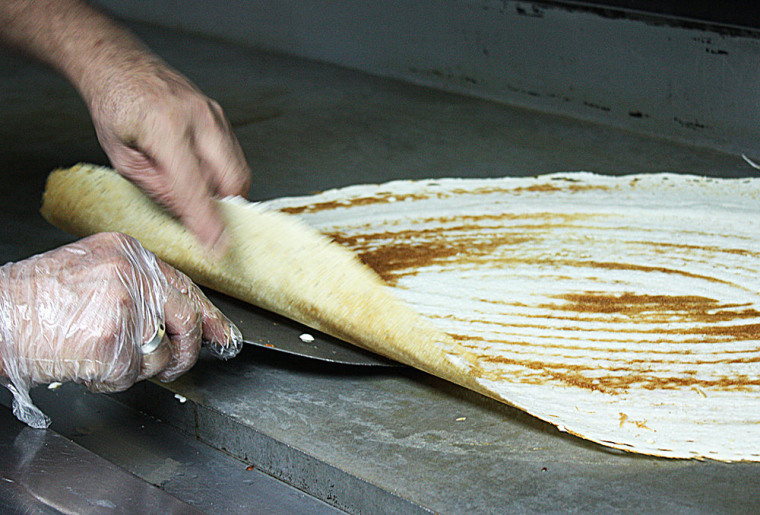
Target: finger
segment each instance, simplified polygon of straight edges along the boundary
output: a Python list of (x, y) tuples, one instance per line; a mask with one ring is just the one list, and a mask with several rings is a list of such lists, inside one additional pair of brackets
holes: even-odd
[(196, 148), (200, 160), (213, 192), (221, 196), (229, 196), (236, 195), (247, 196), (252, 182), (251, 172), (239, 143), (233, 132), (231, 127), (220, 106), (214, 100), (208, 100), (208, 107), (195, 131)]
[(171, 363), (173, 354), (172, 350), (172, 346), (168, 336), (164, 333), (158, 346), (154, 349), (147, 353), (143, 352), (142, 357), (142, 366), (140, 375), (137, 381), (152, 377), (168, 367)]
[(194, 303), (198, 308), (202, 318), (202, 340), (207, 343), (210, 350), (218, 357), (228, 359), (235, 356), (242, 348), (242, 336), (238, 328), (215, 306), (210, 302), (200, 289), (185, 274), (158, 260), (159, 266), (166, 278), (169, 285), (179, 291)]
[(141, 316), (134, 308), (134, 304), (129, 299), (124, 298), (116, 309), (104, 314), (111, 322), (104, 324), (104, 335), (87, 349), (87, 358), (74, 376), (93, 392), (111, 393), (125, 390), (137, 381), (140, 376), (141, 364), (140, 346), (143, 337), (136, 333), (136, 328), (140, 326), (139, 320)]
[(225, 228), (220, 214), (213, 201), (211, 192), (192, 147), (192, 141), (183, 141), (163, 147), (157, 151), (157, 165), (159, 172), (165, 180), (165, 189), (161, 196), (165, 199), (164, 203), (200, 240), (207, 248), (212, 249), (219, 243)]
[(160, 380), (166, 382), (171, 381), (191, 368), (197, 360), (200, 350), (202, 339), (202, 317), (196, 305), (176, 289), (169, 287), (167, 294), (167, 299), (165, 307), (166, 325), (166, 331), (172, 352), (172, 358), (167, 367), (155, 376)]
[(209, 185), (196, 155), (194, 139), (190, 131), (178, 135), (170, 126), (157, 131), (161, 134), (153, 139), (145, 138), (142, 147), (136, 148), (121, 145), (118, 150), (112, 151), (112, 164), (120, 173), (133, 182), (149, 196), (164, 206), (192, 231), (204, 246), (212, 250), (217, 246), (224, 247), (223, 240), (224, 224), (221, 216), (213, 200)]

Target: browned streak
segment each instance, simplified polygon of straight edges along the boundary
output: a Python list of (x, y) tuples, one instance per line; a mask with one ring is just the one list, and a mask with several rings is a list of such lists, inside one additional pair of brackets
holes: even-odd
[(347, 208), (379, 204), (384, 204), (394, 202), (412, 200), (423, 200), (431, 197), (433, 195), (425, 194), (393, 194), (389, 192), (383, 192), (371, 197), (362, 197), (348, 198), (340, 200), (319, 202), (306, 205), (280, 208), (280, 211), (290, 214), (296, 214), (313, 213), (342, 208)]
[(615, 262), (536, 258), (525, 258), (519, 252), (495, 255), (494, 250), (503, 246), (515, 246), (544, 238), (547, 233), (564, 225), (550, 222), (533, 226), (529, 231), (503, 231), (483, 232), (483, 227), (475, 222), (508, 215), (480, 215), (461, 219), (461, 224), (443, 229), (439, 226), (398, 231), (383, 231), (370, 234), (348, 235), (337, 232), (329, 234), (335, 241), (356, 251), (364, 262), (378, 272), (386, 281), (393, 282), (406, 271), (413, 274), (420, 268), (440, 263), (474, 264), (494, 264), (515, 265), (522, 264), (553, 267), (564, 266), (591, 268), (606, 270), (620, 270), (670, 274), (727, 284), (732, 284), (721, 279), (674, 268)]
[[(744, 365), (760, 363), (760, 356), (756, 354), (750, 357), (715, 359), (683, 359), (686, 353), (662, 353), (671, 356), (675, 356), (671, 359), (665, 359), (661, 357), (637, 358), (617, 358), (614, 353), (602, 354), (589, 354), (581, 356), (568, 356), (537, 354), (533, 352), (532, 357), (537, 358), (539, 355), (545, 359), (541, 362), (548, 368), (564, 368), (574, 361), (581, 361), (594, 360), (595, 364), (583, 368), (589, 371), (594, 371), (602, 369), (609, 372), (628, 372), (634, 367), (639, 368), (646, 366), (650, 367), (650, 371), (654, 371), (654, 366), (671, 365), (708, 366), (723, 365)], [(483, 352), (483, 348), (476, 345), (470, 345), (462, 344), (466, 348), (471, 349), (474, 353)], [(493, 360), (494, 356), (490, 354), (481, 354), (480, 359), (484, 362), (489, 362)], [(602, 361), (608, 363), (602, 368), (598, 363)], [(649, 351), (648, 356), (654, 356), (657, 354)], [(557, 361), (552, 361), (548, 358), (556, 358)]]
[(581, 267), (588, 267), (600, 269), (614, 270), (637, 271), (651, 273), (653, 272), (687, 277), (725, 284), (732, 284), (734, 283), (713, 277), (681, 270), (659, 266), (651, 266), (628, 263), (593, 261), (570, 260), (566, 261), (561, 261), (558, 263)]
[[(372, 235), (348, 236), (337, 233), (330, 234), (334, 241), (354, 249), (364, 263), (371, 267), (387, 282), (394, 283), (400, 271), (407, 270), (415, 271), (426, 266), (444, 262), (470, 260), (492, 254), (496, 248), (506, 245), (518, 245), (535, 239), (530, 236), (515, 234), (500, 235), (485, 242), (478, 237), (451, 239), (435, 235), (439, 232), (435, 229), (423, 230), (378, 233)], [(368, 248), (372, 242), (379, 239), (400, 242), (398, 243)], [(453, 229), (466, 233), (469, 227), (464, 225)]]
[(537, 184), (525, 187), (519, 187), (511, 189), (512, 192), (517, 193), (529, 192), (552, 193), (565, 191), (569, 191), (573, 193), (596, 190), (601, 191), (609, 191), (610, 187), (603, 185), (593, 185), (572, 183), (568, 181), (566, 184), (550, 183)]
[[(655, 342), (665, 344), (661, 350), (645, 349), (637, 349), (636, 345), (649, 342), (629, 342), (631, 347), (620, 349), (611, 349), (607, 347), (602, 347), (563, 345), (553, 345), (545, 343), (533, 344), (518, 339), (514, 340), (505, 340), (472, 335), (448, 334), (463, 347), (474, 350), (476, 354), (484, 352), (484, 346), (473, 342), (483, 342), (489, 345), (500, 344), (504, 350), (509, 350), (515, 353), (537, 355), (536, 349), (564, 351), (580, 351), (588, 354), (572, 357), (564, 356), (568, 359), (587, 359), (594, 357), (612, 362), (623, 361), (630, 363), (675, 363), (704, 364), (751, 363), (760, 362), (760, 353), (757, 348), (730, 350), (721, 350), (718, 354), (725, 355), (755, 353), (750, 357), (714, 359), (699, 358), (699, 356), (715, 356), (714, 352), (697, 353), (694, 349), (681, 349), (670, 347), (671, 341)], [(640, 354), (658, 356), (656, 359), (626, 358), (616, 357), (620, 353), (631, 354)], [(659, 356), (676, 356), (672, 359), (665, 359)], [(690, 360), (682, 359), (688, 356)]]
[(551, 193), (565, 191), (575, 193), (592, 190), (609, 190), (608, 186), (576, 184), (569, 182), (565, 184), (538, 184), (526, 187), (508, 188), (495, 186), (491, 187), (483, 187), (470, 190), (458, 188), (447, 191), (435, 191), (411, 193), (378, 192), (371, 196), (357, 197), (331, 201), (317, 202), (306, 205), (281, 208), (280, 210), (286, 213), (293, 214), (311, 213), (342, 208), (409, 201), (424, 200), (432, 198), (448, 198), (454, 196), (469, 195), (473, 196), (488, 195), (500, 193), (507, 194), (520, 194), (526, 192)]
[[(440, 231), (444, 225), (451, 224), (495, 222), (536, 220), (544, 222), (539, 224), (533, 223), (519, 225), (499, 226), (494, 228), (506, 230), (529, 228), (561, 228), (568, 227), (568, 224), (594, 218), (607, 217), (611, 215), (576, 213), (560, 213), (543, 211), (532, 213), (513, 213), (505, 212), (493, 213), (463, 214), (447, 216), (423, 217), (414, 220), (415, 224), (432, 224), (436, 226), (436, 231)], [(480, 230), (493, 228), (492, 226), (474, 226)]]
[[(668, 335), (698, 335), (703, 337), (696, 340), (684, 340), (683, 343), (718, 343), (716, 342), (755, 340), (760, 336), (760, 324), (724, 325), (709, 325), (709, 319), (705, 324), (694, 327), (678, 328), (665, 327), (629, 330), (623, 329), (616, 331), (623, 334)], [(615, 329), (611, 327), (595, 328), (585, 328), (577, 326), (550, 327), (553, 331), (573, 333), (611, 332)], [(508, 327), (526, 329), (547, 329), (547, 325), (519, 323), (510, 323)], [(467, 319), (468, 323), (490, 322), (476, 319)], [(677, 344), (681, 341), (668, 340), (669, 343)]]
[[(738, 390), (744, 391), (760, 386), (760, 377), (737, 374), (730, 376), (719, 376), (709, 379), (696, 378), (696, 371), (684, 372), (682, 376), (655, 376), (652, 370), (638, 370), (633, 367), (621, 367), (614, 370), (622, 373), (615, 375), (609, 373), (614, 371), (593, 366), (562, 364), (554, 364), (528, 359), (515, 359), (497, 356), (489, 356), (484, 361), (495, 364), (515, 366), (519, 370), (486, 370), (481, 366), (476, 366), (472, 369), (476, 375), (485, 379), (500, 381), (506, 379), (526, 384), (545, 384), (553, 381), (581, 388), (609, 393), (622, 393), (634, 385), (650, 390), (668, 390), (697, 387), (705, 389)], [(596, 375), (592, 377), (584, 375), (584, 372), (591, 372)]]
[[(593, 323), (601, 321), (611, 325), (631, 323), (668, 324), (689, 322), (687, 317), (675, 312), (649, 313), (644, 313), (632, 319), (630, 315), (623, 313), (611, 313), (604, 315), (597, 313), (581, 313), (566, 315), (559, 315), (553, 312), (539, 313), (511, 313), (501, 312), (494, 315), (505, 317), (516, 317), (549, 321), (569, 321), (583, 323)], [(713, 313), (710, 319), (710, 323), (760, 318), (760, 312), (753, 309), (735, 311), (723, 310)], [(486, 324), (504, 325), (501, 321), (493, 320), (477, 319), (475, 315), (471, 317), (457, 317), (453, 315), (440, 315), (436, 317), (471, 322), (480, 322)], [(577, 326), (574, 330), (596, 330)], [(539, 327), (535, 323), (532, 327)], [(541, 327), (547, 327), (543, 323)], [(610, 330), (608, 328), (598, 330)]]
[(723, 253), (751, 257), (760, 257), (760, 253), (752, 250), (735, 248), (727, 248), (715, 246), (711, 246), (684, 244), (661, 242), (629, 241), (628, 244), (636, 244), (648, 246), (654, 248), (661, 248), (667, 250), (674, 249), (692, 251), (704, 251), (708, 253), (717, 254)]
[(717, 300), (699, 296), (679, 296), (638, 294), (627, 292), (616, 295), (611, 295), (600, 292), (588, 292), (584, 293), (569, 293), (553, 297), (566, 301), (567, 304), (542, 306), (547, 308), (588, 313), (614, 313), (631, 316), (654, 312), (680, 312), (687, 313), (698, 310), (701, 315), (721, 307)]
[(553, 297), (567, 302), (563, 304), (542, 304), (536, 307), (551, 310), (556, 310), (584, 314), (619, 315), (619, 319), (633, 319), (640, 323), (676, 322), (681, 323), (711, 323), (760, 318), (760, 311), (745, 304), (724, 304), (714, 299), (698, 296), (668, 295), (647, 295), (628, 292), (615, 295), (601, 292), (586, 292), (584, 293), (569, 293)]
[[(724, 345), (731, 342), (746, 342), (754, 345), (757, 341), (756, 337), (745, 339), (735, 339), (712, 337), (706, 337), (703, 333), (695, 332), (695, 337), (674, 339), (662, 337), (658, 338), (642, 339), (641, 335), (678, 334), (683, 334), (683, 331), (675, 330), (668, 333), (655, 329), (644, 331), (616, 331), (620, 336), (616, 338), (609, 337), (595, 338), (589, 335), (593, 330), (608, 333), (613, 331), (606, 329), (593, 329), (585, 330), (572, 327), (550, 328), (564, 334), (553, 334), (550, 339), (558, 343), (552, 344), (547, 343), (548, 338), (537, 344), (501, 339), (506, 336), (513, 336), (518, 339), (521, 335), (517, 333), (499, 332), (500, 338), (489, 336), (490, 343), (502, 343), (508, 345), (521, 345), (535, 347), (551, 347), (561, 349), (599, 351), (610, 351), (609, 345), (601, 346), (594, 346), (598, 343), (605, 344), (615, 343), (630, 345), (625, 351), (646, 353), (653, 352), (669, 353), (676, 352), (689, 354), (690, 350), (680, 348), (676, 350), (658, 351), (647, 349), (637, 349), (633, 346), (657, 345), (662, 346), (685, 346), (691, 344), (717, 344)], [(545, 330), (547, 326), (511, 323), (503, 327), (526, 329), (540, 329)], [(746, 350), (720, 350), (724, 353), (747, 352)], [(462, 319), (468, 323), (480, 323), (480, 320), (474, 320)], [(565, 342), (586, 342), (582, 345), (573, 345)], [(493, 325), (503, 325), (496, 322)]]

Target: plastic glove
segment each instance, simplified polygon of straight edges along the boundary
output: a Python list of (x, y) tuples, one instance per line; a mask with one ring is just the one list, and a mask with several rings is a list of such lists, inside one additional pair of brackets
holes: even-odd
[[(242, 338), (238, 329), (211, 304), (187, 276), (160, 261), (131, 237), (118, 233), (102, 233), (17, 263), (10, 263), (0, 267), (0, 379), (14, 394), (13, 410), (16, 417), (34, 428), (48, 427), (50, 421), (32, 402), (29, 391), (35, 384), (71, 381), (85, 384), (92, 391), (113, 392), (125, 390), (137, 381), (154, 376), (163, 381), (171, 381), (190, 368), (197, 360), (202, 340), (208, 343), (212, 352), (225, 359), (235, 356), (241, 348)], [(164, 360), (144, 360), (140, 346), (152, 339), (163, 322), (166, 329), (165, 343), (170, 351)]]

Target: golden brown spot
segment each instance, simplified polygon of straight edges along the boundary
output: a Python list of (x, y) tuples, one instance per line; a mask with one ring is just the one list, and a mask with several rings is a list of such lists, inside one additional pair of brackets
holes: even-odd
[(643, 429), (652, 430), (646, 424), (647, 421), (645, 420), (641, 420), (643, 421), (631, 421), (639, 428)]
[(562, 183), (558, 182), (550, 183), (537, 184), (525, 187), (519, 187), (511, 189), (510, 191), (516, 193), (529, 192), (552, 193), (554, 192), (569, 191), (574, 193), (593, 190), (609, 191), (610, 187), (603, 185), (598, 185), (578, 184), (571, 181), (562, 181)]
[(760, 253), (745, 249), (735, 248), (728, 248), (713, 246), (682, 244), (659, 242), (631, 241), (627, 243), (645, 245), (652, 248), (660, 249), (664, 252), (671, 252), (673, 249), (692, 252), (693, 251), (703, 251), (709, 254), (718, 254), (723, 253), (751, 257), (760, 257)]
[(425, 194), (421, 193), (415, 194), (395, 194), (391, 192), (381, 192), (369, 197), (360, 197), (348, 198), (337, 201), (331, 201), (319, 202), (302, 206), (298, 206), (281, 208), (280, 211), (290, 214), (294, 214), (313, 213), (343, 208), (343, 209), (361, 206), (384, 204), (414, 200), (424, 200), (433, 197), (450, 196), (441, 194)]
[[(750, 308), (748, 304), (723, 304), (714, 299), (698, 296), (644, 295), (627, 292), (620, 294), (608, 294), (600, 292), (570, 293), (553, 297), (567, 302), (562, 304), (545, 304), (538, 306), (547, 309), (574, 312), (580, 314), (610, 314), (621, 315), (615, 319), (628, 318), (638, 322), (655, 323), (680, 322), (712, 324), (719, 322), (760, 318), (760, 310)], [(703, 334), (716, 334), (714, 327)]]
[[(525, 384), (535, 384), (558, 383), (589, 390), (612, 394), (623, 393), (633, 386), (649, 390), (667, 390), (699, 388), (704, 389), (716, 389), (732, 391), (746, 391), (760, 386), (760, 377), (737, 373), (732, 375), (703, 379), (695, 377), (691, 374), (672, 375), (672, 370), (658, 370), (654, 368), (622, 367), (617, 370), (621, 373), (615, 374), (595, 364), (551, 363), (527, 358), (521, 359), (514, 359), (501, 356), (480, 356), (482, 362), (515, 367), (508, 370), (500, 368), (486, 370), (481, 367), (473, 370), (478, 376), (491, 380), (517, 382)], [(656, 365), (657, 361), (652, 361), (651, 365)], [(600, 372), (607, 372), (603, 376)]]
[[(514, 246), (531, 241), (531, 236), (515, 234), (501, 234), (485, 241), (481, 235), (474, 232), (477, 227), (462, 225), (448, 229), (463, 234), (470, 233), (470, 237), (449, 238), (440, 235), (440, 231), (434, 229), (376, 233), (369, 235), (348, 236), (337, 233), (328, 234), (335, 241), (356, 251), (363, 262), (373, 269), (387, 282), (394, 284), (401, 272), (408, 271), (414, 273), (421, 268), (446, 262), (461, 262), (480, 260), (492, 254), (496, 248), (508, 245)], [(394, 243), (384, 244), (377, 244), (381, 241)]]

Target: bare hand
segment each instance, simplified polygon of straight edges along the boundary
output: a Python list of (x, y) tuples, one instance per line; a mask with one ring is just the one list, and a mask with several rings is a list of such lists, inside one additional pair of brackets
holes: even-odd
[(205, 96), (185, 78), (159, 61), (129, 71), (119, 70), (112, 75), (109, 83), (90, 99), (90, 107), (98, 137), (114, 168), (171, 211), (210, 249), (221, 242), (224, 226), (212, 200), (212, 196), (247, 195), (251, 183), (250, 172), (241, 149), (219, 105)]
[(42, 60), (62, 72), (79, 91), (90, 109), (99, 139), (114, 168), (175, 214), (208, 247), (212, 248), (220, 243), (224, 228), (211, 196), (246, 195), (251, 183), (250, 172), (240, 147), (218, 104), (205, 96), (186, 78), (174, 70), (146, 47), (129, 31), (83, 0), (5, 0), (0, 3), (0, 39)]

